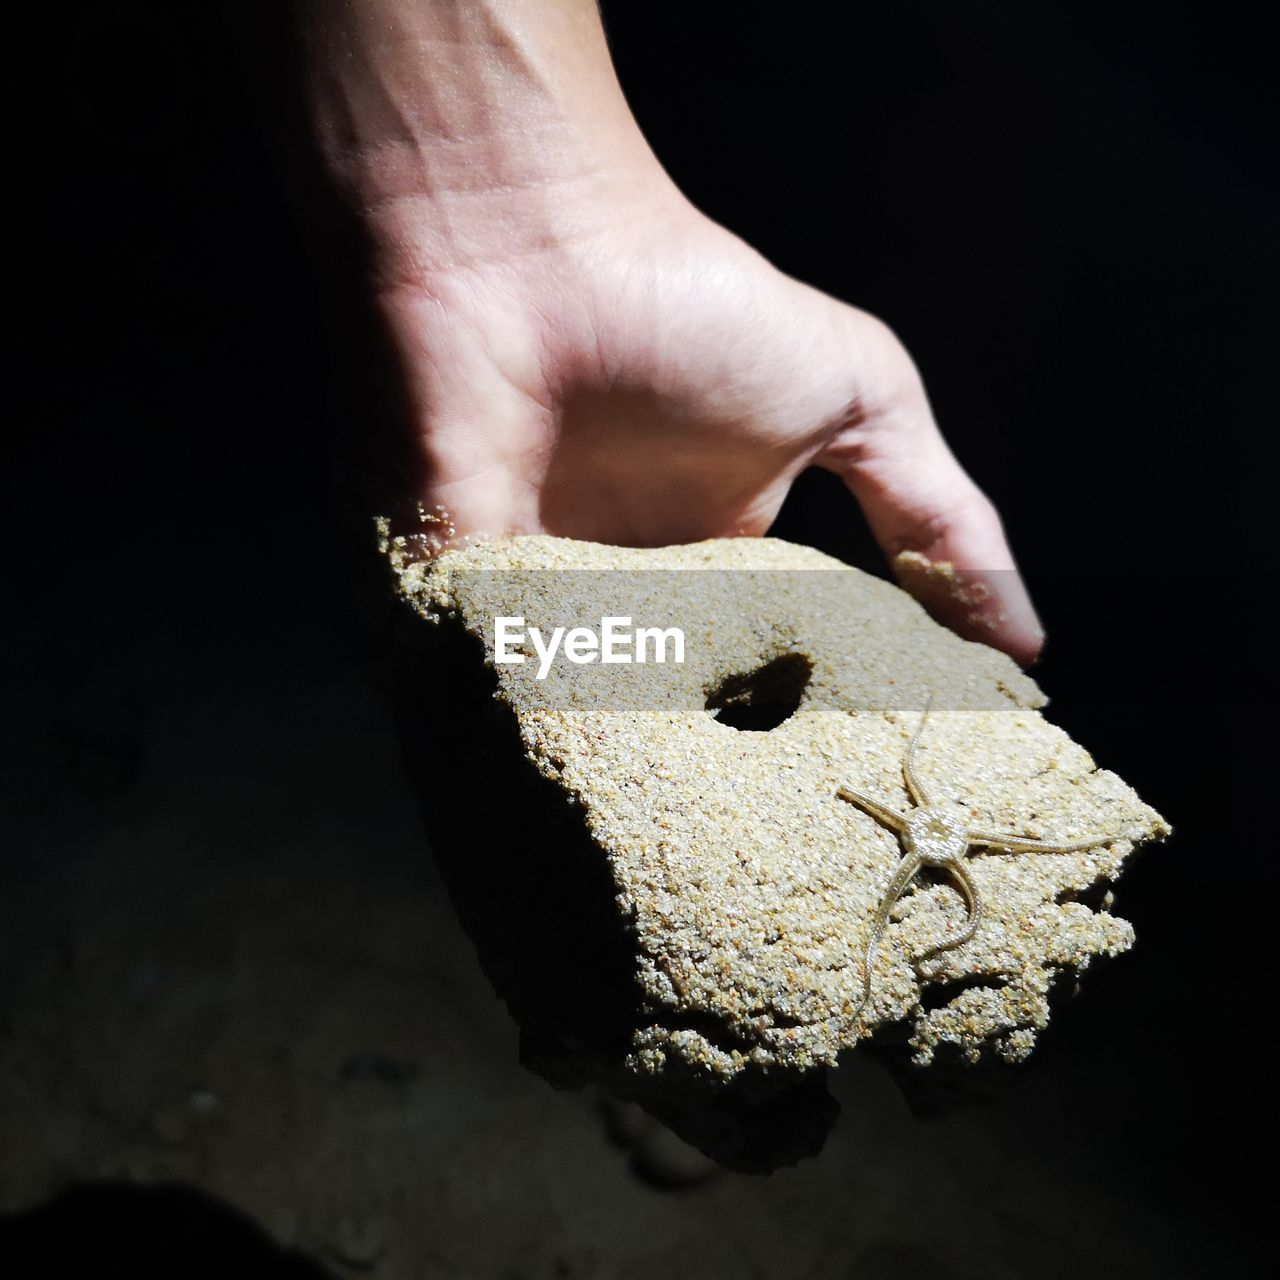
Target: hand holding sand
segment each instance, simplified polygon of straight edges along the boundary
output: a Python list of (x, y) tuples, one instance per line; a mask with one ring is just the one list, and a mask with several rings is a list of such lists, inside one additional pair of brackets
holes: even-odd
[[(376, 373), (350, 415), (369, 436), (390, 430), (404, 443), (394, 480), (405, 496), (446, 514), (444, 527), (458, 535), (552, 534), (619, 545), (656, 546), (767, 532), (794, 478), (813, 465), (841, 475), (894, 567), (911, 590), (954, 581), (926, 570), (964, 575), (963, 589), (919, 592), (939, 619), (1028, 663), (1037, 656), (1043, 636), (993, 507), (950, 452), (932, 416), (920, 376), (903, 346), (880, 320), (785, 275), (683, 198), (645, 142), (618, 86), (594, 0), (475, 0), (449, 5), (409, 5), (400, 0), (320, 1), (284, 24), (281, 39), (303, 74), (263, 78), (271, 93), (288, 84), (320, 162), (298, 176), (299, 207), (315, 241), (322, 282), (342, 295), (343, 350), (371, 347)], [(245, 21), (251, 50), (262, 53), (264, 16), (254, 11)]]

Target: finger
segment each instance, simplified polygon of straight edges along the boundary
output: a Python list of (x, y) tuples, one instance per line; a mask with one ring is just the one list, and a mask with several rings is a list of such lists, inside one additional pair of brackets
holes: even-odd
[(917, 371), (899, 341), (879, 322), (849, 308), (859, 370), (856, 409), (815, 461), (839, 474), (857, 499), (873, 533), (900, 581), (936, 618), (965, 637), (991, 644), (1028, 666), (1043, 648), (1043, 631), (1013, 557), (994, 506), (961, 467), (938, 430)]

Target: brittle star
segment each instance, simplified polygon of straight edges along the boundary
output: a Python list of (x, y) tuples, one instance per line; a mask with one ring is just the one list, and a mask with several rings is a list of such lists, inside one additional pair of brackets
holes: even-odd
[(981, 899), (963, 861), (975, 846), (1018, 852), (1070, 853), (1096, 848), (1114, 842), (1118, 837), (1104, 836), (1066, 843), (1055, 843), (1013, 834), (977, 830), (961, 824), (950, 810), (932, 804), (914, 768), (915, 751), (933, 702), (931, 695), (905, 754), (902, 771), (907, 792), (915, 808), (904, 815), (881, 801), (842, 786), (836, 796), (856, 806), (898, 835), (904, 855), (880, 901), (864, 953), (862, 996), (852, 1016), (858, 1017), (868, 1002), (875, 955), (893, 909), (917, 874), (927, 865), (947, 870), (960, 888), (969, 914), (960, 932), (932, 946), (927, 954), (954, 949), (971, 940), (981, 919)]

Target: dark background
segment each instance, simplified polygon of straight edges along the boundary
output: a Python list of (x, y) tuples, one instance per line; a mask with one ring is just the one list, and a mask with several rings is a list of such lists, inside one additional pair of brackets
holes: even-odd
[[(1092, 1171), (1116, 1201), (1155, 1210), (1186, 1249), (1188, 1275), (1217, 1249), (1260, 1267), (1266, 1215), (1261, 1196), (1274, 1094), (1265, 1020), (1275, 951), (1266, 906), (1276, 892), (1275, 835), (1252, 816), (1269, 802), (1274, 753), (1265, 746), (1273, 679), (1259, 615), (1275, 603), (1268, 536), (1277, 226), (1271, 48), (1242, 6), (869, 2), (850, 5), (607, 3), (604, 11), (623, 85), (656, 152), (691, 199), (790, 273), (886, 318), (916, 357), (953, 448), (1000, 508), (1051, 639), (1037, 676), (1053, 699), (1052, 715), (1174, 822), (1175, 842), (1139, 858), (1119, 897), (1141, 943), (1098, 978), (1026, 1068), (1030, 1096), (1069, 1101), (1078, 1122), (1105, 1132), (1115, 1160)], [(32, 240), (17, 247), (40, 281), (20, 320), (34, 341), (35, 405), (12, 426), (9, 504), (15, 686), (6, 696), (15, 741), (5, 894), (11, 906), (130, 789), (147, 747), (130, 674), (149, 659), (148, 631), (186, 641), (209, 626), (229, 641), (211, 660), (253, 679), (253, 655), (288, 611), (319, 608), (352, 653), (362, 646), (360, 623), (329, 567), (344, 555), (331, 492), (329, 366), (310, 270), (277, 189), (228, 37), (214, 19), (156, 4), (68, 5), (32, 42), (43, 90), (25, 120), (20, 202), (36, 216)], [(776, 530), (883, 573), (855, 510), (830, 477), (812, 474), (799, 484)], [(207, 673), (194, 659), (176, 667), (196, 687)]]

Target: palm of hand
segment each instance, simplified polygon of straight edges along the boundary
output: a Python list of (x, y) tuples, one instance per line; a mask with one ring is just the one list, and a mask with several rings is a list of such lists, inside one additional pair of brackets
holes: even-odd
[(782, 274), (741, 241), (690, 208), (568, 240), (515, 262), (490, 262), (432, 276), (389, 297), (388, 307), (426, 472), (422, 497), (447, 513), (460, 534), (543, 533), (628, 545), (657, 545), (766, 532), (796, 475), (812, 464), (842, 474), (888, 555), (907, 549), (995, 574), (1002, 632), (993, 639), (1025, 660), (1039, 647), (1037, 623), (1013, 567), (994, 509), (956, 462), (937, 431), (915, 366), (889, 330), (876, 319)]

